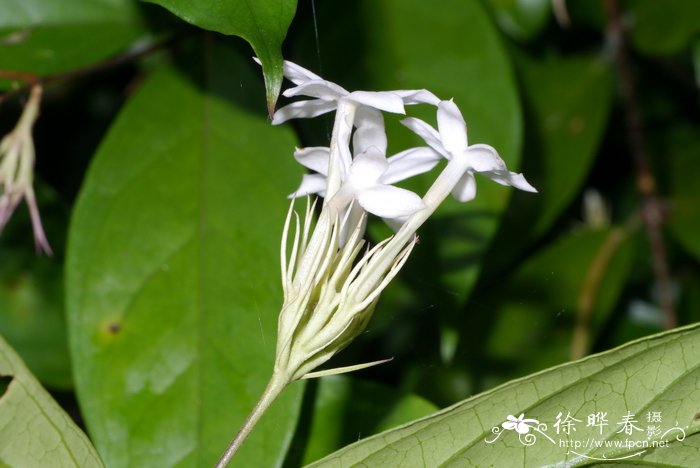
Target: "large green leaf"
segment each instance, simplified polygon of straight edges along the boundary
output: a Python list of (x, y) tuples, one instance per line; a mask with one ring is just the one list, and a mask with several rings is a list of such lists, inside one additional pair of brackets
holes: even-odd
[(0, 336), (0, 466), (15, 467), (36, 467), (40, 466), (86, 468), (103, 466), (97, 453), (85, 435), (42, 387), (9, 345)]
[(30, 72), (41, 76), (83, 66), (108, 57), (127, 47), (145, 31), (137, 6), (133, 0), (3, 0), (0, 4), (0, 69)]
[[(265, 117), (249, 110), (263, 99), (251, 61), (207, 42), (190, 65), (191, 76), (167, 67), (151, 76), (122, 112), (96, 156), (81, 193), (70, 229), (67, 268), (70, 345), (76, 371), (76, 387), (89, 430), (109, 466), (212, 466), (255, 403), (269, 376), (274, 355), (276, 320), (281, 302), (277, 245), (288, 204), (286, 196), (298, 182), (301, 172), (291, 157), (295, 142), (289, 130), (271, 127)], [(235, 460), (242, 466), (276, 466), (283, 458), (297, 418), (302, 384), (289, 388), (256, 429)]]
[[(635, 341), (622, 347), (511, 382), (430, 416), (348, 446), (312, 466), (400, 466), (404, 467), (449, 466), (588, 466), (592, 461), (628, 457), (631, 463), (644, 459), (666, 466), (695, 467), (700, 456), (698, 408), (700, 404), (700, 324)], [(513, 430), (505, 430), (501, 425), (509, 415), (523, 414), (547, 425), (529, 429), (529, 434), (520, 436)], [(560, 412), (562, 421), (569, 414), (578, 421), (567, 435), (562, 426), (554, 426)], [(605, 412), (608, 426), (588, 426), (588, 415)], [(632, 429), (632, 435), (627, 434), (621, 421), (630, 412), (640, 431)], [(669, 447), (652, 449), (641, 447), (645, 440), (649, 445), (652, 440), (669, 441)], [(647, 440), (648, 425), (653, 425), (661, 431)], [(648, 422), (653, 413), (658, 413), (661, 423)]]
[(268, 109), (271, 113), (278, 97), (283, 77), (283, 60), (281, 52), (281, 45), (285, 38), (296, 9), (296, 0), (256, 0), (252, 2), (248, 0), (201, 0), (194, 2), (190, 0), (144, 0), (162, 5), (186, 21), (202, 28), (229, 35), (240, 36), (249, 42), (262, 63), (266, 86)]

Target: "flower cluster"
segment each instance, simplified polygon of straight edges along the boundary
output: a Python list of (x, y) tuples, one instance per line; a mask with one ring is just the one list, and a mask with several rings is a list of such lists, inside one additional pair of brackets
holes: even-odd
[[(315, 371), (363, 331), (369, 321), (381, 293), (403, 266), (416, 243), (416, 231), (451, 193), (458, 201), (467, 202), (476, 196), (476, 172), (498, 183), (533, 192), (537, 191), (521, 175), (509, 171), (494, 148), (484, 144), (468, 145), (466, 124), (454, 101), (440, 99), (427, 90), (404, 90), (380, 92), (348, 91), (291, 62), (284, 62), (284, 75), (295, 85), (282, 93), (286, 97), (306, 96), (312, 99), (299, 100), (279, 109), (273, 116), (273, 125), (295, 118), (310, 118), (336, 111), (330, 146), (295, 149), (294, 158), (313, 172), (304, 176), (300, 185), (290, 198), (307, 196), (306, 213), (302, 220), (291, 205), (285, 222), (280, 251), (284, 302), (279, 316), (276, 354), (273, 374), (259, 401), (218, 462), (217, 467), (226, 467), (261, 416), (287, 385), (296, 380), (349, 372), (385, 362), (379, 361), (320, 371)], [(425, 141), (426, 146), (408, 149), (387, 158), (387, 138), (382, 112), (405, 114), (405, 106), (419, 104), (437, 107), (437, 130), (422, 120), (408, 117), (401, 122)], [(423, 197), (392, 184), (434, 169), (444, 158), (446, 165)], [(397, 232), (369, 249), (363, 238), (368, 214), (385, 219)], [(320, 213), (314, 217), (316, 204), (308, 196), (313, 194), (324, 197)], [(513, 421), (526, 424), (529, 420)]]
[(0, 233), (2, 231), (20, 202), (24, 199), (28, 206), (33, 228), (36, 250), (50, 255), (52, 252), (44, 232), (33, 188), (33, 175), (35, 159), (35, 151), (32, 136), (32, 130), (39, 113), (39, 107), (43, 89), (38, 85), (33, 85), (30, 96), (18, 123), (14, 129), (0, 141)]
[[(378, 92), (348, 91), (290, 62), (285, 62), (284, 74), (295, 85), (282, 93), (289, 98), (304, 96), (312, 99), (299, 100), (279, 109), (273, 116), (273, 125), (295, 118), (310, 118), (335, 111), (335, 119), (329, 147), (300, 148), (293, 153), (297, 161), (313, 172), (304, 176), (292, 198), (316, 194), (324, 198), (320, 214), (314, 222), (314, 205), (309, 202), (303, 222), (291, 207), (285, 225), (281, 251), (284, 303), (279, 319), (275, 374), (283, 385), (295, 380), (350, 371), (376, 364), (372, 363), (318, 372), (314, 371), (359, 334), (369, 321), (380, 294), (406, 261), (416, 241), (416, 231), (450, 193), (459, 201), (466, 202), (476, 197), (476, 173), (499, 183), (527, 191), (536, 192), (523, 176), (509, 171), (495, 149), (485, 144), (468, 145), (466, 123), (453, 100), (441, 100), (428, 90), (405, 90)], [(425, 141), (426, 146), (408, 149), (387, 158), (387, 138), (382, 112), (405, 114), (406, 106), (419, 104), (434, 106), (437, 111), (437, 129), (417, 118), (408, 117), (401, 122)], [(363, 238), (368, 213), (383, 218), (396, 230), (395, 235), (368, 249)], [(430, 189), (422, 196), (392, 184), (434, 169), (444, 159), (446, 164)], [(294, 225), (293, 238), (288, 234)]]

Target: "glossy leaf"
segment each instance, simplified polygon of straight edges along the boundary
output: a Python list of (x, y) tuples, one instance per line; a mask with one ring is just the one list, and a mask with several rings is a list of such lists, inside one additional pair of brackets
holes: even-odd
[(304, 456), (304, 464), (312, 462), (354, 441), (359, 437), (366, 437), (429, 414), (437, 410), (436, 406), (417, 396), (409, 394), (405, 395), (390, 387), (345, 376), (334, 376), (320, 379), (316, 396), (313, 415)]
[(42, 76), (84, 66), (109, 57), (126, 48), (146, 31), (136, 4), (131, 0), (4, 0), (0, 5), (0, 52), (3, 70), (28, 72)]
[[(694, 325), (633, 342), (619, 348), (514, 381), (430, 416), (358, 442), (327, 457), (312, 466), (383, 466), (390, 464), (408, 467), (439, 466), (552, 466), (588, 466), (594, 462), (626, 457), (628, 463), (649, 460), (666, 466), (695, 467), (700, 453), (698, 439), (700, 424), (697, 416), (700, 394), (697, 384), (700, 373), (700, 325)], [(649, 449), (634, 446), (634, 441), (647, 441), (646, 418), (649, 412), (659, 412), (661, 433), (653, 439), (668, 441), (670, 447)], [(529, 436), (502, 427), (508, 416), (516, 417), (521, 414), (547, 425), (528, 429)], [(568, 414), (580, 422), (573, 422), (575, 431), (564, 433), (561, 423), (557, 434), (556, 418), (559, 413)], [(607, 426), (587, 426), (588, 415), (606, 411)], [(628, 435), (620, 422), (629, 412), (641, 430)], [(583, 446), (588, 439), (602, 442), (601, 448), (590, 442)], [(582, 447), (571, 446), (578, 440)], [(632, 441), (629, 449), (625, 441)]]
[(279, 94), (283, 76), (283, 60), (281, 52), (281, 45), (285, 38), (296, 9), (296, 0), (257, 0), (253, 2), (246, 0), (201, 0), (194, 2), (187, 0), (145, 0), (162, 5), (184, 20), (199, 27), (225, 34), (240, 36), (250, 43), (257, 56), (261, 60), (265, 78), (268, 107), (271, 116)]
[(42, 387), (10, 346), (0, 336), (0, 466), (41, 466), (87, 468), (104, 466), (94, 448), (86, 436)]
[[(281, 302), (278, 244), (288, 205), (286, 196), (298, 182), (301, 172), (291, 156), (296, 141), (288, 129), (272, 127), (264, 116), (250, 110), (265, 96), (257, 84), (259, 71), (250, 59), (242, 59), (232, 51), (207, 42), (189, 64), (190, 75), (167, 67), (152, 75), (123, 110), (96, 156), (81, 193), (70, 230), (67, 272), (69, 323), (78, 397), (90, 432), (109, 466), (212, 466), (259, 397), (270, 374), (274, 356), (276, 320)], [(234, 461), (240, 466), (277, 466), (283, 459), (296, 422), (303, 384), (292, 385), (263, 419)]]

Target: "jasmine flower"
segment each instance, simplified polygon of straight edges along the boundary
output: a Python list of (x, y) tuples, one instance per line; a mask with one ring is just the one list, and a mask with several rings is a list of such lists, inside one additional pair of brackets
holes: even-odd
[(538, 192), (525, 180), (524, 175), (508, 171), (504, 162), (492, 146), (484, 144), (468, 145), (466, 125), (461, 113), (452, 100), (439, 102), (437, 111), (438, 131), (420, 119), (414, 118), (403, 119), (402, 123), (421, 137), (435, 151), (450, 161), (458, 161), (460, 166), (464, 166), (462, 173), (452, 189), (453, 196), (458, 200), (464, 202), (472, 200), (476, 194), (476, 182), (473, 173), (479, 173), (502, 185), (509, 185), (525, 191)]

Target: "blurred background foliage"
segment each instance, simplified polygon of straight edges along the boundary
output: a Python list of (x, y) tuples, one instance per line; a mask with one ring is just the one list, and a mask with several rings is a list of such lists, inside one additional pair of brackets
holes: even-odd
[[(299, 424), (290, 426), (287, 466), (312, 461), (358, 438), (448, 405), (512, 379), (678, 325), (700, 321), (700, 150), (698, 92), (700, 73), (700, 2), (693, 0), (448, 0), (437, 2), (395, 0), (342, 2), (301, 0), (283, 47), (283, 56), (349, 89), (428, 88), (444, 99), (454, 97), (468, 122), (470, 142), (495, 145), (512, 170), (523, 172), (540, 194), (511, 193), (481, 179), (477, 201), (468, 205), (447, 203), (421, 231), (421, 241), (401, 275), (385, 292), (367, 332), (334, 360), (332, 367), (393, 357), (392, 363), (344, 377), (312, 382), (294, 398), (300, 406)], [(193, 81), (193, 86), (264, 120), (265, 109), (262, 76), (254, 64), (236, 57), (252, 55), (245, 41), (205, 32), (182, 21), (159, 6), (128, 1), (77, 2), (74, 8), (48, 1), (31, 0), (39, 16), (21, 15), (10, 0), (0, 7), (0, 70), (30, 72), (45, 80), (46, 94), (35, 132), (39, 204), (55, 256), (48, 258), (34, 256), (29, 218), (21, 206), (0, 238), (0, 333), (77, 419), (71, 363), (77, 376), (85, 365), (110, 365), (83, 354), (80, 324), (71, 326), (74, 354), (69, 356), (64, 299), (72, 287), (82, 291), (90, 285), (64, 282), (67, 230), (90, 163), (118, 113), (151, 76), (167, 66)], [(285, 195), (294, 189), (298, 174), (289, 172), (272, 192), (253, 177), (231, 177), (239, 192), (249, 193), (246, 204), (278, 195), (280, 211), (270, 219), (282, 218)], [(295, 134), (281, 139), (304, 146), (327, 145), (331, 118), (288, 124)], [(0, 122), (3, 134), (11, 129), (25, 99), (21, 81), (4, 80)], [(118, 166), (122, 149), (142, 144), (129, 138), (128, 122), (123, 123), (99, 156)], [(250, 168), (246, 158), (265, 158), (268, 169), (291, 159), (291, 146), (279, 153), (230, 154), (232, 165)], [(208, 214), (232, 218), (221, 225), (246, 225), (240, 197)], [(390, 153), (419, 142), (388, 118)], [(232, 246), (210, 261), (234, 262), (257, 253)], [(177, 179), (157, 177), (137, 195), (146, 199)], [(199, 47), (216, 48), (215, 60), (204, 65), (192, 58)], [(98, 226), (84, 220), (70, 235), (87, 240)], [(261, 282), (247, 293), (267, 297), (279, 284)], [(94, 408), (100, 396), (80, 388), (82, 406)], [(379, 239), (388, 229), (378, 221), (369, 227), (369, 239)], [(258, 335), (257, 315), (252, 316), (241, 336)], [(172, 112), (202, 118), (173, 98)], [(276, 240), (282, 225), (259, 223), (249, 229), (271, 230)], [(211, 67), (216, 84), (196, 78), (202, 67)], [(410, 182), (411, 189), (426, 190), (431, 174)], [(82, 252), (69, 252), (80, 266), (95, 266)], [(266, 310), (265, 329), (272, 335), (276, 310)], [(108, 265), (124, 252), (101, 252), (100, 261)], [(81, 213), (81, 220), (98, 219), (99, 205)], [(99, 193), (107, 162), (91, 186)], [(225, 304), (237, 298), (220, 298), (223, 284), (211, 300)], [(130, 365), (117, 362), (112, 371), (117, 377)], [(418, 115), (432, 121), (429, 109), (418, 109)], [(268, 373), (270, 355), (259, 362)], [(86, 311), (72, 311), (76, 324)], [(272, 254), (268, 271), (277, 272)], [(259, 82), (249, 87), (243, 75)], [(156, 310), (149, 323), (160, 324)], [(158, 151), (157, 141), (143, 145)]]

